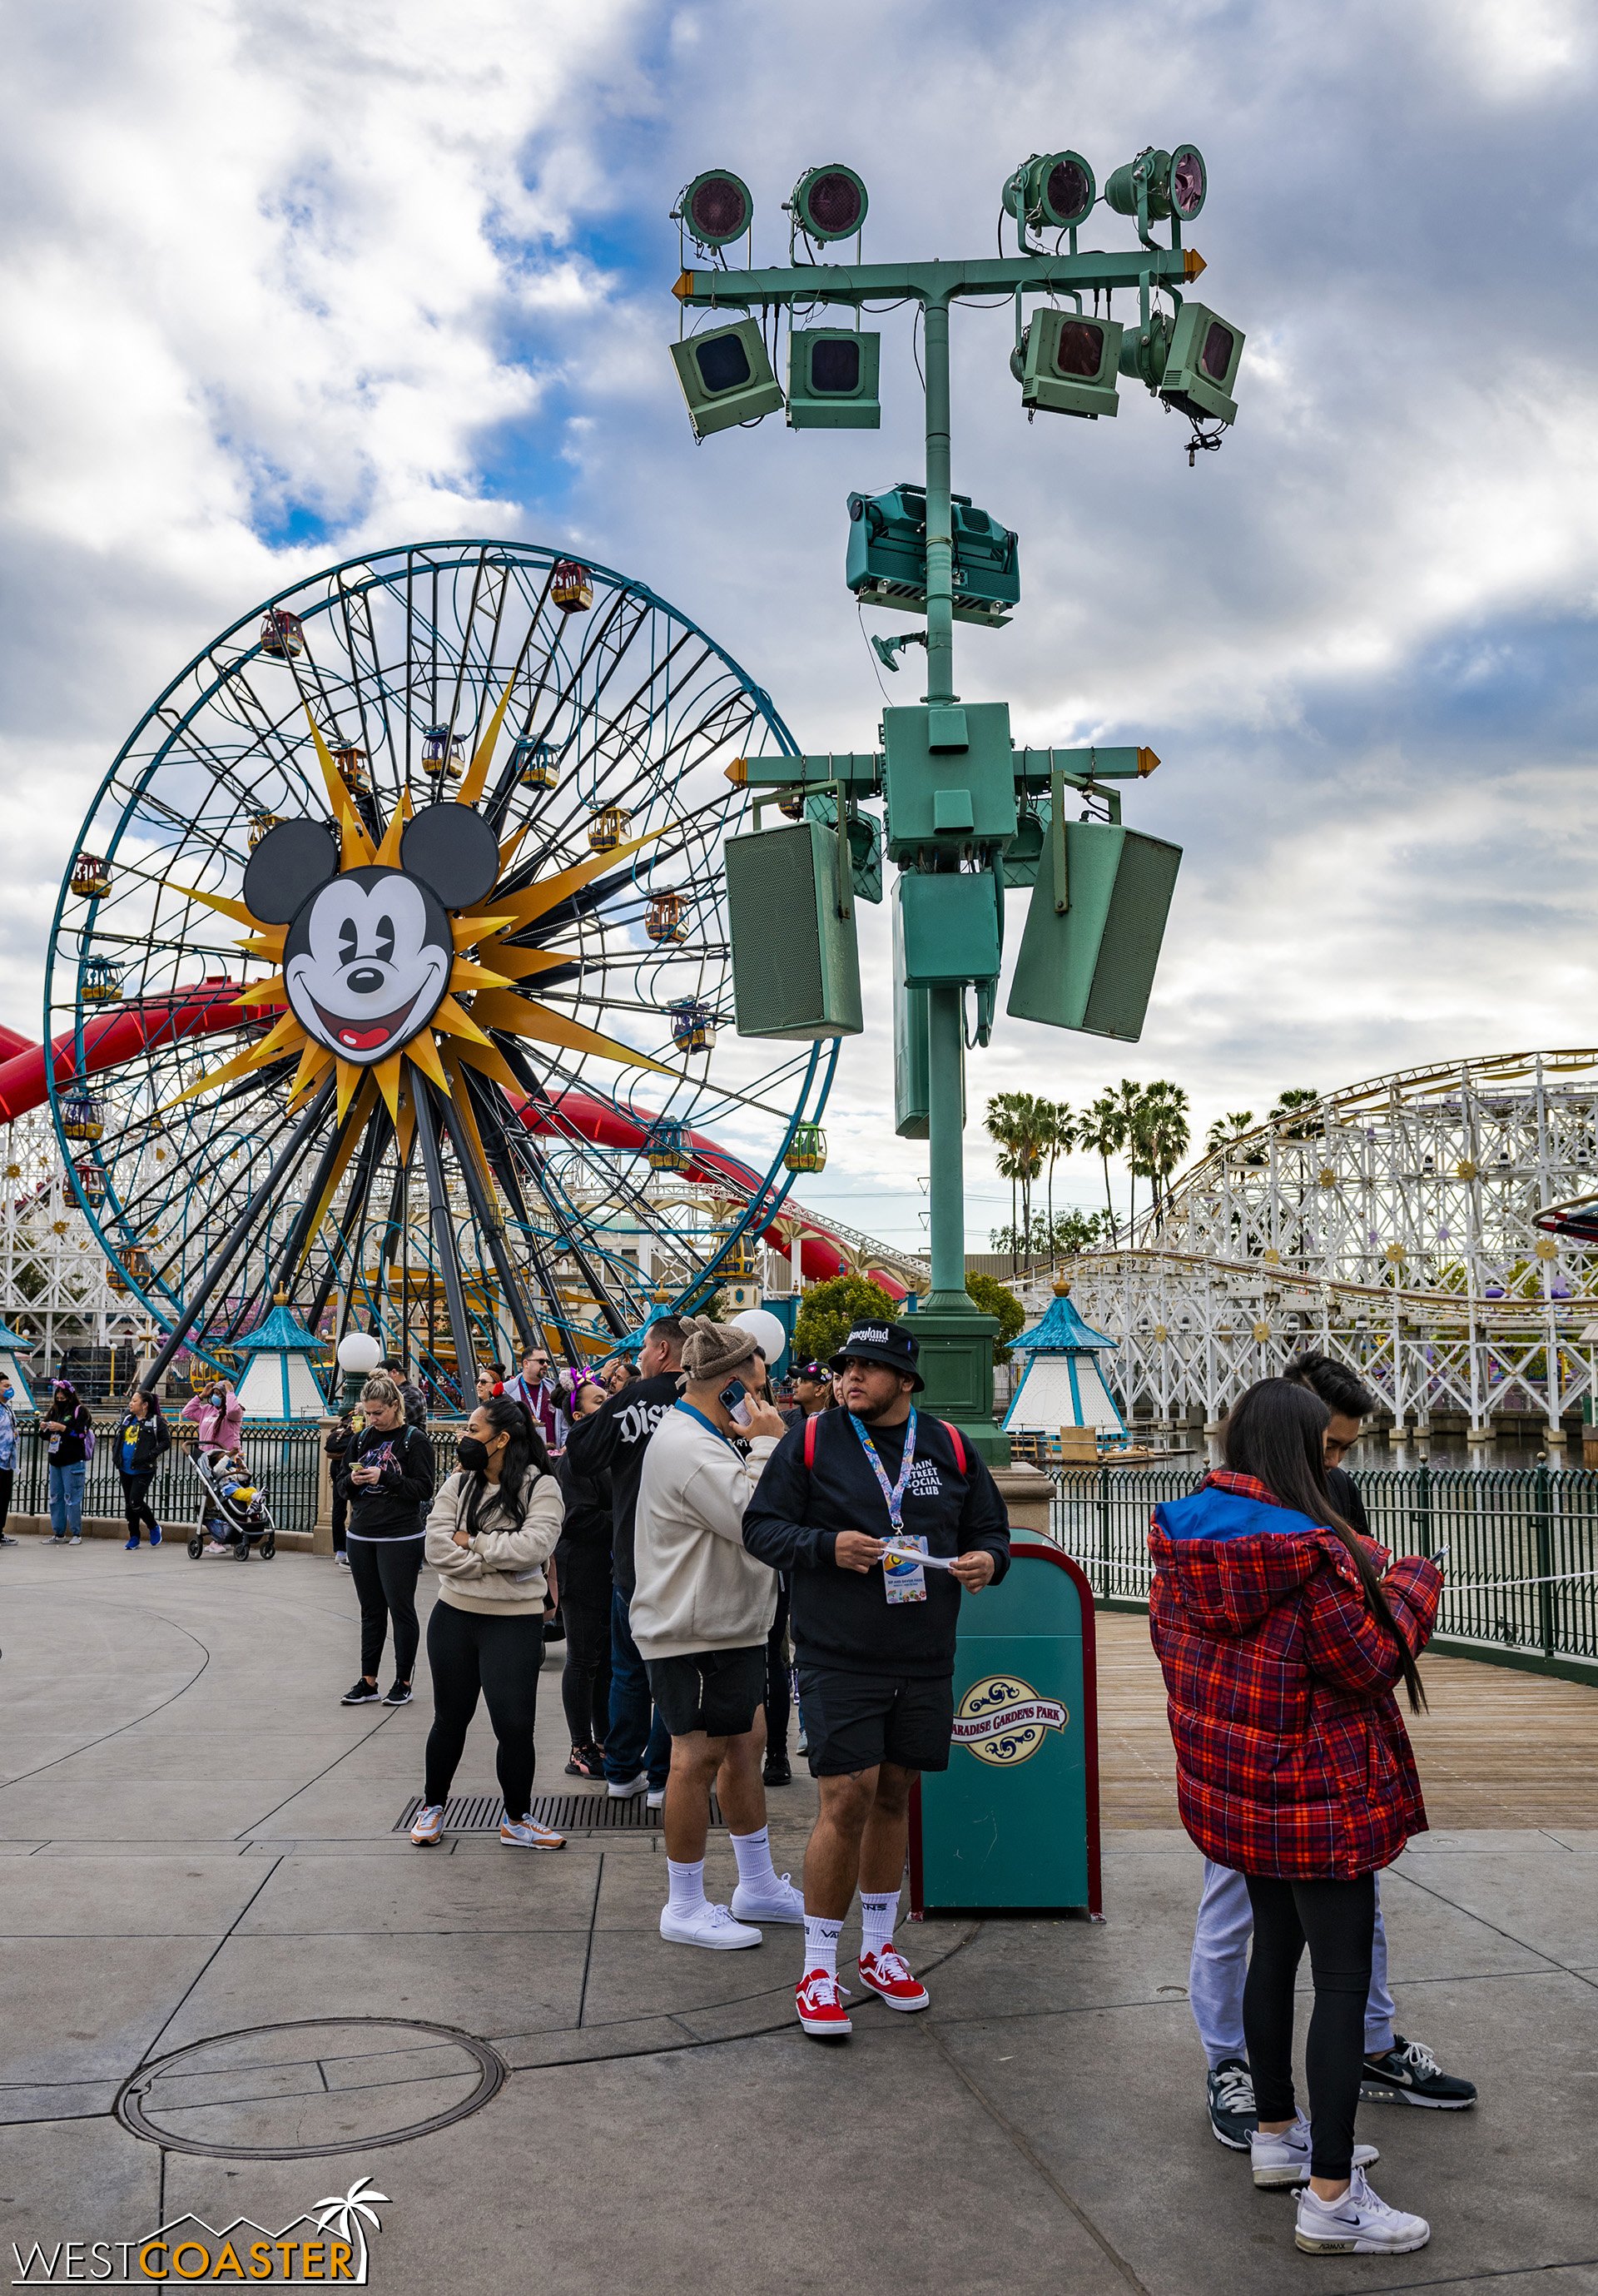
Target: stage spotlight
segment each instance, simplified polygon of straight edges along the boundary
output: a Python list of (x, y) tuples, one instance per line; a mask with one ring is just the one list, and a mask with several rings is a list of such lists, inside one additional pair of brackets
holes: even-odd
[(787, 422), (792, 428), (880, 428), (881, 419), (878, 387), (881, 335), (841, 328), (791, 331), (789, 340)]
[(1086, 317), (1070, 310), (1045, 308), (1036, 311), (1011, 359), (1012, 369), (1022, 386), (1022, 405), (1030, 411), (1052, 411), (1092, 419), (1118, 414), (1117, 373), (1124, 330), (1119, 322)]
[(1004, 205), (1022, 227), (1061, 229), (1084, 223), (1096, 201), (1095, 175), (1086, 160), (1073, 151), (1034, 155), (1014, 171), (1004, 186)]
[(815, 242), (828, 242), (857, 235), (863, 225), (868, 208), (867, 190), (859, 176), (840, 162), (807, 169), (799, 181), (786, 206), (801, 231)]
[(726, 168), (717, 168), (701, 172), (686, 185), (672, 212), (672, 219), (678, 220), (701, 249), (711, 252), (748, 234), (752, 225), (753, 201), (747, 186), (738, 176)]
[(1183, 304), (1172, 327), (1158, 391), (1161, 399), (1195, 420), (1217, 419), (1229, 425), (1236, 421), (1237, 406), (1232, 395), (1245, 338), (1242, 332), (1206, 308), (1190, 299)]
[(1174, 154), (1151, 146), (1112, 173), (1105, 185), (1105, 202), (1117, 212), (1137, 219), (1142, 226), (1173, 217), (1182, 223), (1192, 221), (1201, 211), (1207, 193), (1207, 170), (1201, 155), (1194, 144), (1178, 144)]
[(701, 438), (782, 408), (784, 396), (773, 373), (758, 322), (745, 318), (691, 337), (670, 347), (696, 437)]

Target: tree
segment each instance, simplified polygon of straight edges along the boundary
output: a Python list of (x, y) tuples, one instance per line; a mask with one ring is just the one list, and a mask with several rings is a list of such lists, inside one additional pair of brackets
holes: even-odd
[(1005, 1093), (989, 1099), (985, 1116), (986, 1128), (999, 1147), (998, 1168), (1002, 1175), (1020, 1189), (1020, 1233), (1029, 1236), (1032, 1224), (1031, 1189), (1043, 1167), (1049, 1128), (1045, 1111), (1051, 1105), (1032, 1094)]
[(995, 1364), (1008, 1363), (1011, 1357), (1010, 1341), (1020, 1332), (1025, 1321), (1025, 1312), (1016, 1294), (997, 1278), (979, 1272), (967, 1275), (965, 1289), (982, 1314), (996, 1318), (1001, 1327), (994, 1346)]
[(1281, 1092), (1268, 1114), (1267, 1121), (1279, 1127), (1284, 1137), (1296, 1140), (1314, 1139), (1322, 1128), (1318, 1121), (1306, 1120), (1305, 1112), (1317, 1107), (1321, 1097), (1316, 1087), (1291, 1087)]
[(1154, 1217), (1158, 1219), (1169, 1178), (1187, 1152), (1191, 1137), (1186, 1090), (1163, 1078), (1148, 1084), (1141, 1097), (1136, 1128), (1134, 1168), (1152, 1182)]
[(843, 1275), (809, 1287), (803, 1295), (794, 1332), (793, 1349), (795, 1361), (825, 1360), (840, 1348), (852, 1325), (862, 1321), (895, 1321), (902, 1311), (881, 1287), (864, 1275)]
[(1127, 1140), (1126, 1119), (1117, 1097), (1108, 1091), (1098, 1097), (1077, 1119), (1077, 1145), (1083, 1150), (1101, 1155), (1106, 1195), (1106, 1211), (1111, 1244), (1115, 1242), (1116, 1226), (1109, 1177), (1109, 1159), (1120, 1152)]
[(1129, 1178), (1127, 1242), (1131, 1243), (1135, 1234), (1135, 1179), (1137, 1176), (1143, 1110), (1143, 1087), (1139, 1082), (1123, 1078), (1109, 1096), (1119, 1110), (1121, 1118), (1121, 1148), (1127, 1158)]
[(1206, 1136), (1205, 1150), (1206, 1155), (1214, 1155), (1247, 1134), (1254, 1126), (1255, 1119), (1253, 1111), (1232, 1111), (1212, 1122)]
[(1052, 1103), (1045, 1100), (1039, 1103), (1043, 1114), (1043, 1141), (1047, 1176), (1047, 1232), (1052, 1238), (1054, 1227), (1053, 1199), (1053, 1183), (1055, 1163), (1059, 1157), (1071, 1153), (1078, 1143), (1077, 1119), (1068, 1104), (1062, 1102)]

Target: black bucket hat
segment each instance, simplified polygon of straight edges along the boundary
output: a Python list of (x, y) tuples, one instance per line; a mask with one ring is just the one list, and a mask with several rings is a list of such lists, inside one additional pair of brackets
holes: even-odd
[(918, 1342), (907, 1327), (896, 1322), (858, 1324), (852, 1328), (837, 1353), (829, 1360), (833, 1372), (840, 1371), (847, 1361), (853, 1359), (883, 1365), (911, 1376), (914, 1391), (921, 1391), (926, 1384), (917, 1370)]

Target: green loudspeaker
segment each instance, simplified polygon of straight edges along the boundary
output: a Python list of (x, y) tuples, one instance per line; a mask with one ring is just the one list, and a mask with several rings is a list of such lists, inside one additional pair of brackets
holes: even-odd
[(1141, 1035), (1182, 849), (1118, 825), (1089, 822), (1063, 824), (1064, 865), (1062, 885), (1059, 836), (1045, 835), (1008, 1002), (1010, 1015), (1135, 1042)]
[(837, 834), (816, 821), (807, 820), (727, 840), (724, 849), (736, 1022), (739, 1035), (807, 1040), (861, 1032), (864, 1024), (853, 901), (846, 916), (840, 914)]
[(689, 338), (670, 347), (696, 437), (701, 438), (783, 407), (784, 396), (774, 375), (757, 321), (746, 318)]
[[(906, 968), (903, 893), (908, 880), (901, 876), (897, 882), (892, 894), (895, 1134), (903, 1138), (925, 1139), (930, 1136), (929, 991), (925, 986), (911, 986), (906, 980)], [(963, 1043), (961, 1056), (963, 1124), (965, 1113), (965, 1055)]]

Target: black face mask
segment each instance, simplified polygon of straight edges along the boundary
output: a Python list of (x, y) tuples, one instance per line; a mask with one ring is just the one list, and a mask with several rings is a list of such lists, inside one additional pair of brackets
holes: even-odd
[(457, 1445), (457, 1454), (462, 1467), (469, 1472), (485, 1472), (488, 1464), (489, 1456), (487, 1447), (478, 1439), (469, 1434), (459, 1438)]

